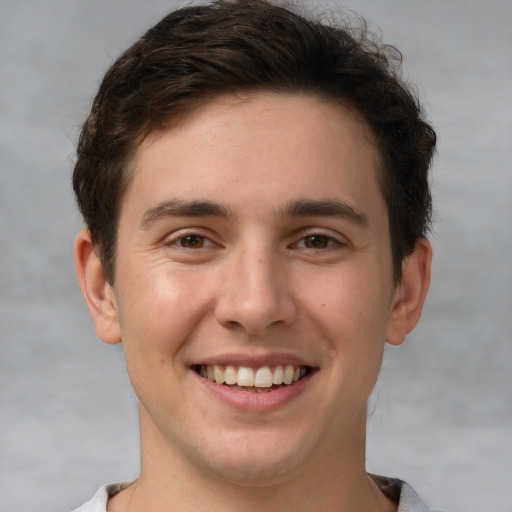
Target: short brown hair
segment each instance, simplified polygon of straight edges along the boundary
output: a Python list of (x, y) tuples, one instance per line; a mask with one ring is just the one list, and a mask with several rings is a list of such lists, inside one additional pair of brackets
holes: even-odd
[(130, 179), (130, 162), (142, 141), (151, 133), (171, 126), (194, 108), (219, 95), (265, 91), (309, 94), (352, 107), (360, 113), (374, 132), (381, 158), (379, 177), (389, 215), (394, 277), (400, 278), (402, 259), (413, 251), (417, 240), (428, 232), (431, 216), (431, 196), (428, 181), (428, 173), (436, 141), (435, 132), (425, 120), (418, 100), (399, 78), (400, 56), (397, 50), (373, 42), (367, 32), (360, 27), (357, 35), (352, 29), (328, 25), (305, 17), (265, 0), (219, 0), (205, 6), (188, 7), (170, 13), (120, 56), (106, 73), (79, 138), (73, 184), (79, 207), (100, 257), (108, 280), (113, 284), (116, 240), (120, 203)]

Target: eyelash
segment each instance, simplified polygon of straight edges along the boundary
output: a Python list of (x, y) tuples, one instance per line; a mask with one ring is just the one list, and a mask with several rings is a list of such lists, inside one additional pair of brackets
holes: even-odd
[[(292, 245), (298, 246), (302, 243), (304, 243), (303, 249), (322, 250), (328, 250), (336, 246), (342, 246), (346, 244), (337, 239), (331, 236), (327, 235), (323, 233), (312, 233), (302, 237), (298, 242)], [(315, 246), (309, 247), (305, 244), (307, 240), (315, 245), (319, 245), (326, 244), (321, 247)], [(316, 239), (316, 242), (313, 240)]]
[[(191, 250), (201, 249), (205, 248), (204, 244), (207, 243), (206, 247), (209, 247), (215, 245), (207, 236), (199, 234), (194, 232), (189, 232), (191, 233), (186, 233), (172, 239), (165, 245), (172, 246), (178, 246), (179, 248)], [(194, 240), (200, 242), (200, 246), (194, 246), (188, 247), (182, 243), (189, 238), (189, 242), (193, 242)]]
[[(347, 244), (327, 234), (319, 232), (313, 232), (304, 236), (303, 236), (296, 242), (289, 246), (293, 248), (298, 248), (306, 250), (325, 251), (333, 248), (337, 246), (344, 246)], [(189, 250), (194, 250), (203, 249), (216, 245), (210, 238), (205, 235), (199, 234), (195, 232), (188, 232), (174, 238), (165, 244), (168, 246), (176, 246), (182, 249)], [(307, 242), (311, 242), (313, 246), (307, 246)], [(187, 246), (188, 243), (192, 243), (192, 246)]]

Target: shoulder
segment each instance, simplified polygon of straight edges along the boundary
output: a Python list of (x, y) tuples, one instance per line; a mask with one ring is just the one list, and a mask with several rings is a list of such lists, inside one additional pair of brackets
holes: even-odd
[(93, 498), (78, 508), (71, 512), (106, 512), (106, 508), (108, 499), (114, 496), (129, 485), (131, 483), (116, 483), (103, 486), (97, 491)]
[(398, 505), (398, 512), (441, 512), (436, 509), (429, 507), (409, 484), (401, 480), (394, 478), (384, 477), (376, 475), (370, 475), (385, 495), (387, 496)]

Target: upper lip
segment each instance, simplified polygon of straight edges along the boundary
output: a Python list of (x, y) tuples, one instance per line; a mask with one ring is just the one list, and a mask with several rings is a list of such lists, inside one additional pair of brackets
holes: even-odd
[(199, 358), (191, 363), (190, 366), (203, 365), (228, 365), (235, 366), (256, 367), (286, 365), (315, 367), (316, 365), (310, 361), (296, 355), (288, 353), (253, 354), (231, 353), (226, 353)]

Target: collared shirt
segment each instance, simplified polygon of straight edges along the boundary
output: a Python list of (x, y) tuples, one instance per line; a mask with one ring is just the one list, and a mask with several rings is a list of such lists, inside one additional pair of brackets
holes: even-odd
[[(410, 485), (401, 480), (392, 478), (370, 475), (385, 495), (398, 505), (398, 512), (440, 512), (426, 505)], [(100, 488), (91, 500), (72, 512), (106, 512), (106, 507), (108, 499), (114, 496), (122, 490), (132, 484), (130, 483), (119, 483), (104, 486)]]

